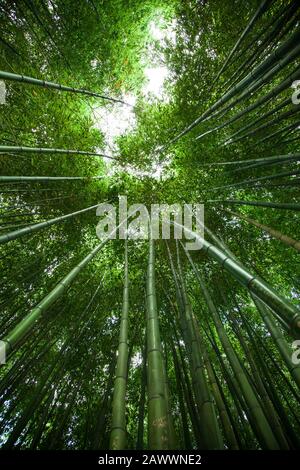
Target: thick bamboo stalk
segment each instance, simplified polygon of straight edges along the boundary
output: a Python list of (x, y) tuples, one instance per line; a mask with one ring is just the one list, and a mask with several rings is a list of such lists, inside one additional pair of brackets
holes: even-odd
[(181, 226), (185, 233), (188, 233), (190, 237), (195, 239), (202, 243), (202, 249), (208, 256), (216, 261), (227, 271), (232, 274), (235, 279), (241, 284), (246, 287), (252, 292), (274, 311), (288, 325), (290, 334), (300, 338), (300, 311), (292, 304), (287, 300), (275, 292), (271, 286), (251, 273), (240, 263), (227, 254), (222, 251), (218, 248), (205, 240), (201, 235), (186, 228), (176, 222), (172, 222), (176, 225)]
[(152, 450), (165, 450), (169, 449), (168, 416), (167, 404), (165, 394), (165, 390), (162, 353), (156, 296), (155, 281), (155, 261), (154, 240), (150, 238), (149, 245), (149, 256), (147, 274), (147, 358), (148, 366), (147, 370), (148, 376), (148, 447)]
[[(88, 176), (84, 177), (78, 176), (77, 177), (71, 176), (57, 176), (53, 177), (47, 176), (0, 176), (0, 183), (3, 182), (3, 183), (10, 182), (30, 182), (28, 181), (37, 182), (62, 181), (77, 180), (89, 181), (90, 180), (99, 180), (104, 178), (104, 176)], [(53, 191), (53, 189), (48, 189), (48, 191)], [(43, 191), (43, 189), (39, 190)], [(21, 190), (19, 191), (23, 191), (25, 190)], [(32, 192), (32, 190), (28, 191)]]
[(103, 95), (83, 89), (80, 89), (72, 87), (66, 86), (52, 82), (38, 79), (30, 77), (23, 75), (11, 73), (10, 72), (0, 71), (0, 79), (4, 80), (13, 81), (34, 85), (46, 88), (57, 89), (55, 90), (77, 93), (99, 98), (117, 103), (124, 104), (130, 106), (129, 104), (121, 100), (116, 99)]
[(129, 309), (129, 289), (128, 266), (128, 244), (126, 239), (125, 244), (124, 282), (123, 297), (123, 306), (120, 324), (120, 328), (116, 372), (112, 405), (112, 415), (110, 441), (110, 449), (117, 450), (122, 450), (126, 448), (127, 435), (126, 434), (126, 403), (125, 398), (126, 394), (128, 367), (127, 369), (128, 357), (128, 335), (129, 321), (128, 317)]
[(48, 153), (65, 154), (69, 154), (84, 155), (104, 157), (110, 159), (115, 159), (114, 157), (103, 154), (100, 154), (95, 152), (76, 150), (65, 149), (49, 148), (36, 147), (16, 146), (10, 146), (0, 145), (0, 152), (12, 153), (16, 152), (25, 153)]
[(209, 200), (205, 202), (208, 203), (220, 203), (242, 205), (246, 205), (258, 207), (270, 207), (270, 208), (286, 210), (299, 211), (300, 209), (300, 204), (292, 203), (276, 203), (265, 201), (247, 201), (228, 199), (226, 200)]
[(2, 340), (6, 345), (6, 350), (7, 354), (11, 354), (17, 347), (20, 342), (29, 332), (33, 327), (41, 315), (50, 308), (53, 304), (66, 290), (81, 271), (96, 255), (115, 233), (121, 224), (117, 228), (112, 231), (108, 237), (99, 244), (76, 266), (56, 285), (52, 291), (48, 294), (14, 327)]
[(245, 215), (231, 211), (231, 210), (227, 209), (225, 211), (243, 220), (244, 220), (250, 224), (255, 226), (266, 232), (272, 236), (273, 237), (281, 241), (286, 245), (293, 248), (299, 252), (300, 252), (300, 242), (286, 235), (279, 231), (260, 223), (253, 219), (245, 216)]
[(59, 223), (83, 213), (84, 213), (97, 208), (99, 204), (71, 213), (55, 218), (51, 219), (47, 221), (31, 225), (0, 235), (0, 244), (2, 244), (21, 237), (30, 233), (38, 231), (47, 228), (52, 225)]

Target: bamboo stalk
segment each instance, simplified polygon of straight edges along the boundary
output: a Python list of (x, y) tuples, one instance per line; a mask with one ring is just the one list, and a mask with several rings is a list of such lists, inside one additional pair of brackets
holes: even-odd
[(43, 313), (48, 310), (51, 306), (66, 290), (81, 271), (95, 256), (109, 240), (119, 228), (121, 224), (112, 231), (108, 237), (99, 244), (76, 266), (56, 285), (52, 291), (48, 294), (12, 329), (2, 340), (6, 345), (6, 350), (9, 355), (16, 349), (18, 345), (34, 326), (36, 322)]
[(182, 324), (185, 331), (184, 336), (190, 357), (191, 374), (193, 379), (194, 390), (200, 417), (200, 429), (204, 449), (223, 449), (224, 446), (217, 419), (215, 407), (207, 382), (203, 357), (200, 347), (200, 339), (195, 317), (191, 306), (187, 292), (179, 255), (178, 244), (177, 242), (177, 258), (180, 287), (183, 301)]
[(208, 308), (218, 332), (218, 335), (222, 345), (240, 388), (244, 396), (246, 402), (250, 410), (255, 423), (255, 428), (263, 446), (268, 449), (279, 449), (278, 443), (267, 420), (259, 401), (252, 386), (242, 368), (239, 359), (228, 338), (212, 298), (205, 284), (185, 247), (182, 245), (197, 279), (207, 304)]
[(237, 183), (233, 183), (233, 184), (210, 188), (210, 192), (212, 190), (217, 190), (237, 187), (244, 186), (262, 181), (275, 179), (288, 176), (292, 176), (300, 174), (300, 170), (296, 170), (281, 172), (276, 174), (268, 175), (260, 177), (247, 180), (244, 180)]
[(282, 161), (283, 162), (287, 161), (300, 160), (300, 153), (295, 153), (293, 154), (288, 154), (262, 158), (231, 161), (220, 162), (204, 163), (203, 162), (202, 166), (217, 166), (238, 165), (250, 163), (252, 165), (243, 166), (233, 171), (244, 170), (255, 166), (267, 164), (270, 162), (278, 162)]
[(199, 234), (189, 229), (185, 228), (180, 224), (173, 222), (173, 224), (181, 227), (190, 237), (195, 239), (202, 243), (202, 249), (208, 256), (216, 261), (227, 271), (232, 274), (239, 283), (246, 287), (279, 315), (289, 328), (289, 333), (293, 336), (300, 338), (300, 311), (292, 304), (287, 300), (275, 292), (271, 286), (251, 273), (240, 263), (239, 263), (215, 246), (208, 242)]
[(0, 145), (0, 152), (5, 152), (9, 153), (13, 152), (30, 153), (48, 153), (67, 154), (86, 155), (93, 156), (97, 156), (104, 157), (110, 159), (115, 159), (114, 157), (103, 154), (98, 154), (100, 153), (86, 151), (76, 150), (65, 149), (49, 148), (36, 147), (16, 146), (10, 146)]
[(169, 440), (168, 417), (167, 402), (166, 402), (164, 381), (163, 362), (157, 306), (155, 283), (155, 262), (154, 239), (149, 239), (149, 256), (147, 272), (147, 360), (148, 366), (147, 370), (148, 376), (148, 445), (151, 450), (167, 450), (170, 444)]
[[(300, 70), (298, 66), (291, 74), (278, 85), (271, 90), (271, 91), (257, 99), (255, 102), (249, 105), (224, 123), (221, 124), (197, 136), (195, 140), (201, 139), (203, 137), (207, 134), (214, 132), (225, 127), (238, 120), (245, 115), (256, 109), (268, 101), (275, 98), (278, 95), (285, 89), (289, 87), (291, 83), (299, 78), (300, 74)], [(227, 110), (231, 109), (231, 104), (226, 107), (223, 111), (222, 109), (213, 114), (210, 118), (216, 118), (221, 112), (223, 116), (227, 111)]]
[(266, 232), (272, 236), (273, 237), (281, 241), (286, 245), (293, 248), (297, 251), (300, 252), (300, 242), (284, 234), (279, 231), (260, 223), (253, 219), (245, 216), (245, 215), (231, 211), (231, 210), (228, 209), (224, 211), (228, 213), (229, 213), (243, 220), (244, 220), (250, 224), (255, 226)]
[[(296, 30), (289, 39), (282, 44), (261, 63), (248, 73), (248, 75), (226, 93), (206, 111), (189, 125), (175, 137), (168, 142), (167, 146), (164, 147), (163, 150), (168, 146), (174, 143), (189, 132), (201, 122), (210, 116), (216, 110), (238, 93), (246, 89), (241, 98), (249, 94), (269, 79), (282, 68), (299, 55), (300, 51), (299, 39), (300, 35), (300, 31)], [(276, 63), (276, 64), (270, 71), (270, 67)], [(252, 83), (252, 85), (247, 89), (245, 88)], [(260, 75), (263, 78), (259, 79)], [(230, 106), (232, 109), (232, 102)]]
[[(291, 99), (287, 98), (272, 109), (261, 115), (256, 119), (251, 121), (247, 124), (239, 129), (224, 141), (223, 145), (234, 143), (246, 137), (253, 135), (254, 133), (258, 132), (267, 127), (272, 125), (278, 121), (286, 118), (298, 111), (297, 109), (293, 109), (286, 112), (277, 117), (272, 120), (253, 129), (252, 128), (258, 123), (263, 120), (272, 115), (283, 108), (291, 104)], [(242, 133), (246, 131), (248, 131), (244, 135), (240, 136), (241, 132)], [(250, 129), (250, 131), (247, 130)]]
[(30, 233), (39, 231), (57, 223), (63, 222), (63, 221), (97, 208), (99, 204), (71, 213), (55, 218), (51, 219), (47, 221), (35, 224), (29, 225), (25, 227), (0, 235), (0, 244), (6, 243), (12, 240), (14, 240)]
[(120, 324), (120, 328), (118, 350), (117, 363), (116, 367), (112, 407), (112, 414), (110, 440), (110, 449), (117, 450), (121, 450), (126, 448), (126, 442), (127, 438), (126, 433), (126, 404), (125, 399), (126, 393), (128, 369), (127, 365), (128, 359), (128, 335), (129, 321), (128, 317), (129, 309), (129, 289), (128, 266), (128, 243), (126, 239), (125, 244), (124, 282), (123, 297), (123, 306)]
[(0, 71), (0, 79), (4, 80), (13, 81), (34, 85), (46, 88), (55, 89), (61, 91), (71, 92), (90, 96), (99, 98), (117, 103), (125, 104), (126, 106), (132, 106), (123, 101), (83, 89), (80, 89), (72, 87), (59, 84), (49, 81), (42, 80), (34, 78), (19, 74), (4, 71)]
[(219, 77), (226, 69), (230, 61), (240, 45), (244, 39), (245, 39), (252, 29), (255, 23), (265, 11), (268, 7), (269, 4), (271, 3), (270, 0), (263, 0), (243, 31), (241, 35), (228, 55), (224, 63), (217, 74), (213, 82), (217, 81)]
[(286, 210), (299, 211), (300, 209), (300, 204), (294, 203), (279, 203), (264, 201), (249, 201), (237, 200), (229, 199), (227, 200), (209, 200), (205, 202), (208, 203), (223, 203), (227, 204), (246, 205), (258, 207), (270, 207), (270, 208)]
[[(0, 183), (3, 182), (3, 183), (10, 182), (28, 182), (26, 181), (39, 182), (59, 181), (80, 180), (86, 181), (93, 180), (99, 180), (104, 178), (104, 176), (88, 176), (84, 177), (78, 176), (79, 177), (71, 176), (52, 176), (54, 177), (46, 176), (0, 176)], [(41, 189), (39, 190), (46, 191), (46, 189), (45, 189)], [(53, 192), (53, 189), (49, 189), (47, 190), (52, 190)], [(19, 190), (22, 191), (26, 191), (24, 190)], [(31, 191), (33, 190), (28, 190)]]
[(291, 359), (292, 357), (292, 352), (284, 337), (282, 333), (276, 324), (271, 314), (268, 309), (257, 297), (253, 295), (252, 298), (257, 309), (265, 323), (274, 341), (283, 360), (300, 391), (300, 364), (294, 364)]

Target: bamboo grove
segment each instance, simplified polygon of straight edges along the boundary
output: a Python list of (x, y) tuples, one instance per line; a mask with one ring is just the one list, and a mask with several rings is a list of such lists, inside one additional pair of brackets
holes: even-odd
[[(300, 107), (300, 3), (296, 0), (207, 0), (83, 1), (61, 0), (1, 0), (0, 5), (0, 102), (0, 191), (1, 302), (0, 339), (8, 357), (0, 369), (0, 445), (2, 449), (232, 449), (300, 449), (300, 356), (295, 348), (300, 337), (299, 115)], [(204, 203), (205, 219), (202, 236), (191, 229), (190, 234), (202, 243), (201, 250), (189, 251), (184, 239), (130, 239), (111, 239), (118, 229), (99, 242), (96, 233), (98, 204), (104, 202), (117, 206), (121, 195), (127, 195), (128, 204), (165, 204)], [(116, 136), (113, 145), (95, 120), (100, 113), (118, 111), (118, 119), (130, 112), (136, 123)], [(167, 67), (168, 73), (161, 96), (145, 92), (145, 68)], [(116, 125), (110, 119), (107, 134)], [(177, 222), (171, 222), (171, 234)]]

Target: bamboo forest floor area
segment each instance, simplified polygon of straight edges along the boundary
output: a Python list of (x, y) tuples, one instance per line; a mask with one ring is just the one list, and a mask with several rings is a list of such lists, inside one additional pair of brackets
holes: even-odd
[[(294, 450), (300, 448), (300, 226), (299, 221), (300, 199), (299, 141), (300, 117), (300, 2), (296, 0), (0, 0), (0, 269), (0, 444), (1, 450), (228, 450)], [(204, 204), (204, 223), (197, 232), (198, 218), (180, 240), (171, 235), (180, 226), (175, 216), (168, 226), (171, 237), (153, 238), (138, 225), (141, 204), (149, 211), (155, 205), (177, 206)], [(102, 216), (96, 212), (104, 202), (111, 212), (106, 237), (99, 240), (96, 231)], [(115, 209), (117, 217), (120, 201), (135, 208), (125, 221), (112, 222)], [(195, 251), (187, 247), (193, 238), (203, 246)], [(124, 237), (112, 236), (122, 229)]]

